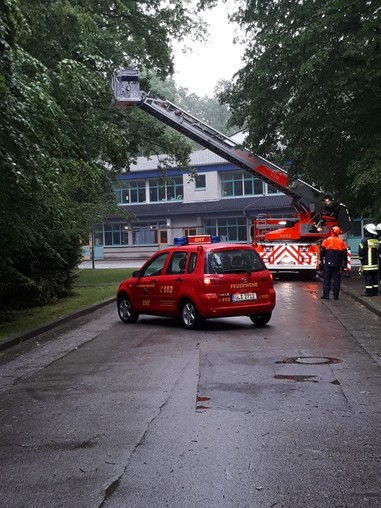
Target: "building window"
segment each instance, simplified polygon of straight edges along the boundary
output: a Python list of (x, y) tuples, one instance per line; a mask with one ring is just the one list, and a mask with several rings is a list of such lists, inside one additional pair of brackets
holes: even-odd
[(103, 224), (99, 224), (94, 226), (94, 244), (97, 245), (104, 245), (104, 231)]
[(172, 177), (165, 180), (149, 180), (149, 188), (150, 202), (166, 201), (179, 200), (183, 199), (183, 177)]
[(262, 181), (249, 174), (246, 172), (233, 172), (231, 173), (226, 173), (221, 175), (221, 188), (223, 197), (231, 197), (244, 196), (259, 195), (263, 194), (263, 185)]
[(130, 184), (130, 203), (141, 203), (146, 202), (146, 196), (145, 181), (132, 181)]
[(132, 230), (133, 244), (136, 245), (145, 245), (156, 244), (158, 243), (157, 238), (157, 228), (151, 225), (147, 224), (142, 224), (133, 226)]
[(223, 241), (232, 242), (247, 242), (247, 233), (246, 218), (228, 218), (230, 219), (221, 218), (219, 219), (209, 219), (205, 220), (204, 224), (205, 228), (205, 234), (216, 235), (220, 237)]
[(160, 244), (167, 244), (168, 242), (168, 234), (167, 230), (160, 230), (159, 233), (159, 238)]
[(269, 184), (267, 184), (267, 194), (278, 194), (282, 192), (280, 191), (271, 185)]
[(200, 174), (202, 175), (197, 175), (195, 179), (195, 189), (198, 190), (205, 189), (206, 187), (206, 175), (204, 174)]
[(257, 178), (256, 178), (252, 176), (247, 173), (244, 173), (244, 195), (262, 195), (264, 191), (263, 186), (263, 182)]
[[(103, 224), (103, 232), (104, 238), (103, 245), (108, 246), (124, 246), (128, 245), (128, 226), (125, 224)], [(95, 241), (96, 245), (100, 238), (100, 231), (96, 229), (95, 234)], [(102, 245), (99, 242), (98, 245)]]
[[(142, 223), (134, 223), (131, 225), (132, 231), (132, 241), (133, 245), (155, 245), (159, 243), (159, 232), (164, 231), (166, 232), (166, 226), (165, 222), (158, 222)], [(161, 240), (164, 240), (163, 236), (161, 236)]]
[(141, 181), (130, 181), (126, 182), (120, 181), (118, 182), (119, 188), (115, 188), (114, 190), (116, 197), (117, 203), (120, 205), (142, 203), (146, 202), (146, 198), (145, 181), (139, 180)]
[(183, 235), (186, 236), (194, 236), (198, 233), (197, 232), (196, 228), (187, 228), (183, 229)]
[(205, 219), (204, 222), (205, 234), (208, 235), (212, 235), (216, 236), (217, 234), (217, 220), (215, 219)]
[(348, 232), (348, 237), (360, 237), (360, 239), (363, 235), (363, 224), (361, 219), (355, 219), (350, 222), (351, 227), (349, 231)]

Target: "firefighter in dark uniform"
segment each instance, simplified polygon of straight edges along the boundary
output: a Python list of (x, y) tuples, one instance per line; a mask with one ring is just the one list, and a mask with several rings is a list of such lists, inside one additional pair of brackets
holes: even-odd
[(329, 299), (329, 296), (331, 288), (331, 279), (332, 281), (332, 286), (333, 296), (335, 300), (339, 300), (339, 296), (341, 281), (341, 272), (346, 268), (347, 260), (347, 248), (346, 244), (338, 235), (342, 233), (338, 226), (333, 226), (331, 236), (325, 239), (322, 244), (320, 254), (320, 258), (323, 265), (323, 292), (322, 299)]
[(370, 297), (374, 296), (378, 296), (378, 275), (381, 252), (380, 242), (377, 237), (377, 232), (375, 224), (366, 224), (364, 227), (364, 237), (361, 241), (358, 248), (358, 255), (361, 262), (361, 266), (365, 282), (365, 292), (361, 295)]
[[(380, 290), (381, 288), (381, 251), (378, 260), (378, 290)], [(380, 252), (381, 250), (381, 221), (376, 227), (377, 234), (377, 238), (380, 245)]]

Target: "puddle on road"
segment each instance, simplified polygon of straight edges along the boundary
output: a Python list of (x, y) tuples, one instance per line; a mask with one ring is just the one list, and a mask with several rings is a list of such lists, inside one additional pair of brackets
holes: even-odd
[(277, 364), (293, 364), (316, 365), (333, 364), (342, 362), (342, 360), (337, 358), (329, 357), (312, 357), (306, 356), (308, 357), (293, 357), (278, 361), (274, 362)]
[(312, 382), (316, 383), (319, 382), (319, 379), (313, 379), (317, 377), (313, 375), (274, 375), (274, 379), (285, 380), (293, 381), (298, 382)]

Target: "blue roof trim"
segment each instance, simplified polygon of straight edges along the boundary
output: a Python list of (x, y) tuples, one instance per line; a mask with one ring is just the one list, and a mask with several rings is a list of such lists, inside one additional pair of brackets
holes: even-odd
[[(149, 170), (124, 173), (117, 177), (118, 180), (140, 180), (150, 178), (160, 178), (164, 176), (160, 170), (157, 169), (153, 170)], [(166, 176), (180, 176), (187, 173), (185, 170), (174, 169), (170, 169), (166, 171)]]
[[(146, 170), (124, 173), (118, 176), (116, 180), (139, 180), (151, 178), (160, 178), (164, 176), (161, 171), (157, 169), (153, 170)], [(216, 172), (220, 173), (241, 170), (237, 166), (227, 163), (225, 164), (207, 165), (197, 166), (196, 168), (198, 173), (203, 173)], [(166, 176), (180, 176), (188, 174), (187, 170), (176, 169), (168, 169), (166, 172)]]
[(210, 217), (220, 215), (230, 215), (241, 216), (244, 210), (246, 216), (253, 216), (259, 213), (273, 212), (278, 211), (282, 213), (295, 211), (288, 196), (281, 194), (280, 195), (243, 198), (221, 199), (217, 201), (185, 203), (181, 201), (175, 201), (155, 203), (146, 203), (130, 205), (122, 205), (140, 220), (144, 217), (158, 216), (162, 215), (167, 217), (184, 215), (205, 216)]

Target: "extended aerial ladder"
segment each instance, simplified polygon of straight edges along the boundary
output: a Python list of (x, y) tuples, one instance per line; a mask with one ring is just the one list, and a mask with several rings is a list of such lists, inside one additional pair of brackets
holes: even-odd
[(292, 204), (297, 213), (298, 219), (289, 227), (273, 230), (267, 233), (265, 237), (266, 241), (279, 241), (286, 242), (305, 241), (309, 242), (321, 240), (329, 235), (331, 226), (338, 225), (345, 234), (350, 228), (350, 223), (346, 207), (327, 194), (299, 179), (290, 179), (286, 171), (269, 161), (243, 148), (232, 140), (167, 100), (161, 99), (152, 94), (140, 90), (139, 79), (139, 70), (131, 68), (116, 70), (113, 76), (112, 84), (116, 107), (124, 109), (136, 106), (233, 164), (272, 186), (292, 199)]

